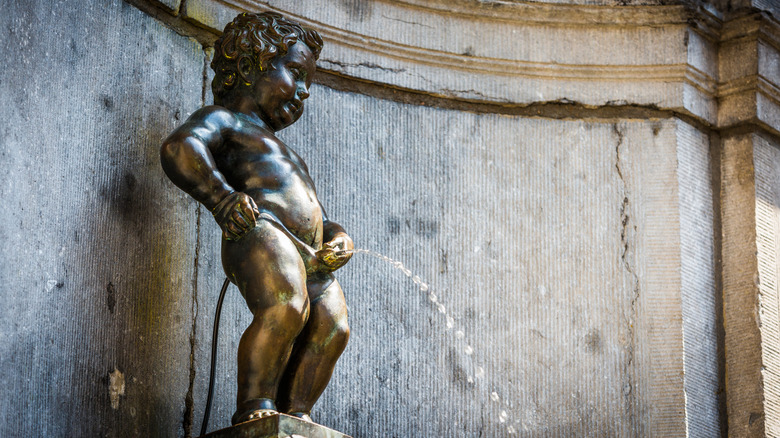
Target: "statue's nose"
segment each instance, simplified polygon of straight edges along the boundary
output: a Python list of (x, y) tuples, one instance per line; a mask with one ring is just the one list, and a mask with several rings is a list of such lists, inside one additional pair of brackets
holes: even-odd
[(297, 93), (300, 99), (303, 100), (309, 97), (310, 93), (308, 87), (304, 85), (298, 87), (298, 89)]

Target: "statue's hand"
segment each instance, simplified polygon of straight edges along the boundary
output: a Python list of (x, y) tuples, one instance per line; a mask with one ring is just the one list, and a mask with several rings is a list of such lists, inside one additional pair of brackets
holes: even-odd
[(222, 199), (212, 211), (215, 219), (222, 230), (224, 238), (228, 240), (237, 240), (255, 227), (257, 218), (259, 211), (253, 199), (244, 193), (240, 192), (233, 192)]
[(330, 272), (337, 270), (347, 263), (352, 256), (350, 251), (354, 249), (354, 245), (352, 239), (345, 233), (339, 233), (331, 240), (323, 245), (322, 249), (316, 252), (316, 254), (323, 271)]

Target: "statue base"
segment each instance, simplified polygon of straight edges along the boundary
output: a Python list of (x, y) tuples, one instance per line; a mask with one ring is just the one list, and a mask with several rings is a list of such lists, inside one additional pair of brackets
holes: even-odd
[(249, 421), (203, 435), (201, 438), (352, 438), (346, 435), (323, 426), (305, 421), (298, 418), (284, 414), (278, 414)]

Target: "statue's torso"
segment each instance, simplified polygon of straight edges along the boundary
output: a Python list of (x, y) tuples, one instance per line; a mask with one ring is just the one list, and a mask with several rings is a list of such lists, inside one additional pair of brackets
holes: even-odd
[(233, 133), (226, 140), (225, 145), (213, 154), (218, 168), (233, 188), (252, 197), (261, 211), (265, 210), (277, 217), (286, 228), (304, 242), (319, 250), (322, 244), (323, 215), (314, 185), (303, 160), (270, 132), (258, 127), (244, 125), (241, 130)]

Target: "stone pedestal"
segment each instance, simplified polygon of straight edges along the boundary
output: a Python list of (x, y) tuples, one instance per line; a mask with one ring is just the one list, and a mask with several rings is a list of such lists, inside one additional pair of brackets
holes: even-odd
[(278, 414), (242, 423), (204, 435), (202, 438), (352, 438), (346, 435), (323, 426), (305, 421), (295, 417), (283, 414)]

